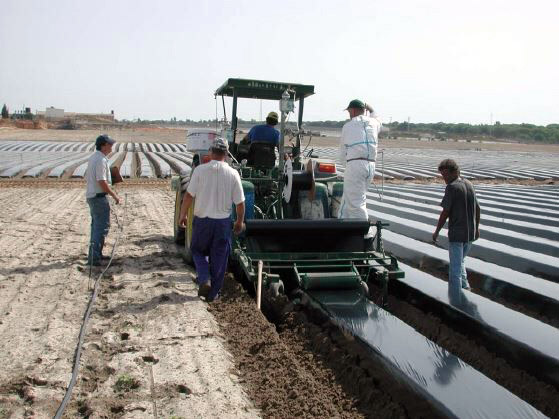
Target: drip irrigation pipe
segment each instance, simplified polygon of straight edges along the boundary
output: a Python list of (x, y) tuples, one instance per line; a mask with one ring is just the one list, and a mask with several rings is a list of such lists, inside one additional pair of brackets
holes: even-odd
[[(82, 323), (79, 334), (77, 347), (76, 348), (74, 358), (71, 379), (63, 399), (54, 417), (56, 419), (60, 419), (62, 416), (71, 397), (73, 389), (76, 383), (78, 374), (82, 348), (85, 336), (87, 324), (97, 296), (99, 291), (99, 285), (101, 279), (111, 265), (119, 240), (124, 230), (124, 223), (126, 218), (127, 200), (127, 194), (125, 194), (125, 199), (123, 211), (123, 219), (121, 224), (115, 211), (112, 211), (115, 215), (118, 227), (118, 234), (113, 245), (110, 258), (106, 266), (96, 279), (94, 284), (93, 289)], [(90, 278), (91, 276), (91, 264), (90, 266)]]

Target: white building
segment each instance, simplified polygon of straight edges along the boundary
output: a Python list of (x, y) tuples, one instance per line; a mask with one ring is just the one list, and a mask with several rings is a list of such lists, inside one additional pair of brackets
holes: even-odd
[(61, 109), (55, 108), (51, 106), (51, 107), (46, 108), (45, 113), (45, 118), (48, 119), (60, 119), (64, 118), (64, 109)]

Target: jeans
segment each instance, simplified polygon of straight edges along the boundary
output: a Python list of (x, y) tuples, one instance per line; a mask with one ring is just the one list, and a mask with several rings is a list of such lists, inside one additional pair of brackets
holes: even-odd
[(461, 288), (469, 288), (464, 260), (471, 248), (472, 242), (449, 242), (449, 291), (451, 295), (459, 295)]
[(99, 197), (87, 198), (87, 201), (90, 208), (91, 220), (91, 227), (90, 244), (88, 256), (88, 263), (99, 262), (102, 254), (102, 250), (104, 246), (105, 238), (108, 234), (110, 223), (110, 207), (107, 196)]
[(203, 218), (195, 217), (193, 221), (193, 226), (191, 247), (192, 255), (198, 277), (198, 282), (200, 285), (206, 283), (211, 278), (211, 289), (207, 297), (213, 299), (218, 295), (222, 287), (226, 270), (231, 247), (231, 237), (232, 227), (230, 218), (221, 219)]

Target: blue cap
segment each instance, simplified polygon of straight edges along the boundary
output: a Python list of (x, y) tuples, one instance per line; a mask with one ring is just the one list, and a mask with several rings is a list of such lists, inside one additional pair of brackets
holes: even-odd
[(112, 145), (116, 143), (117, 142), (106, 134), (101, 134), (103, 135), (98, 136), (95, 143), (96, 147), (100, 147), (105, 144), (109, 144)]

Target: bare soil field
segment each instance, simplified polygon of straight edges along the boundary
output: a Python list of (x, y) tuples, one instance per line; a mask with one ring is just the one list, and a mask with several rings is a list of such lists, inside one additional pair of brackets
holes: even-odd
[[(0, 127), (0, 140), (37, 141), (73, 141), (94, 142), (98, 134), (107, 133), (117, 141), (143, 143), (147, 142), (168, 143), (185, 143), (186, 129), (182, 127), (173, 128), (153, 126), (139, 127), (127, 127), (98, 130), (89, 129), (69, 130), (41, 129), (36, 130), (5, 127)], [(380, 148), (407, 148), (430, 149), (461, 150), (473, 150), (478, 149), (496, 151), (532, 152), (537, 151), (559, 153), (559, 145), (492, 142), (474, 143), (450, 141), (422, 141), (400, 138), (398, 139), (380, 139)], [(311, 145), (316, 146), (339, 146), (339, 137), (313, 137)]]
[[(123, 204), (113, 210), (125, 224), (115, 258), (104, 279), (87, 329), (77, 384), (64, 417), (129, 417), (258, 417), (258, 413), (239, 385), (238, 373), (227, 351), (218, 325), (204, 303), (197, 297), (191, 271), (176, 254), (170, 221), (174, 195), (166, 188), (128, 188), (125, 221)], [(34, 188), (4, 187), (0, 187), (0, 355), (3, 367), (0, 371), (0, 418), (52, 418), (69, 382), (78, 334), (90, 292), (89, 267), (85, 264), (90, 221), (82, 184), (77, 188), (68, 183), (63, 186)], [(115, 217), (107, 246), (113, 246), (117, 232)]]
[[(100, 290), (86, 330), (77, 383), (63, 417), (115, 418), (306, 417), (418, 417), (408, 403), (414, 404), (419, 412), (431, 411), (392, 383), (385, 381), (341, 332), (314, 324), (302, 313), (288, 312), (277, 326), (256, 309), (254, 301), (230, 276), (226, 282), (223, 298), (209, 306), (198, 298), (193, 280), (194, 272), (184, 264), (172, 239), (173, 194), (165, 181), (139, 182), (119, 184), (119, 193), (126, 196), (126, 205), (113, 206), (112, 226), (107, 245), (109, 249), (120, 237), (112, 264), (100, 283)], [(82, 182), (30, 181), (0, 181), (0, 360), (5, 366), (0, 372), (0, 418), (52, 418), (60, 404), (70, 379), (78, 336), (94, 280), (102, 268), (95, 268), (90, 278), (86, 258), (90, 221)]]
[[(284, 310), (257, 312), (253, 299), (229, 276), (221, 299), (209, 306), (197, 297), (193, 270), (184, 264), (172, 239), (173, 194), (166, 179), (132, 179), (116, 187), (123, 198), (126, 193), (126, 205), (114, 206), (109, 248), (120, 234), (115, 259), (104, 278), (87, 329), (77, 383), (64, 417), (117, 418), (166, 417), (180, 418), (201, 417), (432, 417), (436, 414), (383, 375), (348, 337), (287, 303)], [(99, 267), (90, 274), (85, 262), (90, 218), (84, 195), (84, 180), (22, 179), (0, 180), (0, 359), (5, 367), (0, 370), (0, 419), (26, 417), (51, 418), (60, 404), (70, 378), (79, 330)], [(396, 299), (388, 307), (394, 314), (498, 383), (552, 417), (559, 417), (557, 406), (558, 391), (496, 357), (488, 346), (456, 331), (434, 316)], [(91, 141), (100, 133), (92, 130), (65, 131), (0, 129), (0, 140)], [(184, 142), (184, 129), (149, 128), (108, 131), (117, 141), (150, 142)], [(436, 148), (443, 146), (480, 148), (480, 144), (385, 140), (382, 146)], [(510, 151), (543, 151), (526, 144), (489, 144)], [(336, 145), (337, 138), (316, 138), (319, 145)], [(554, 152), (559, 152), (559, 146), (543, 146)], [(117, 231), (122, 222), (122, 235)]]

